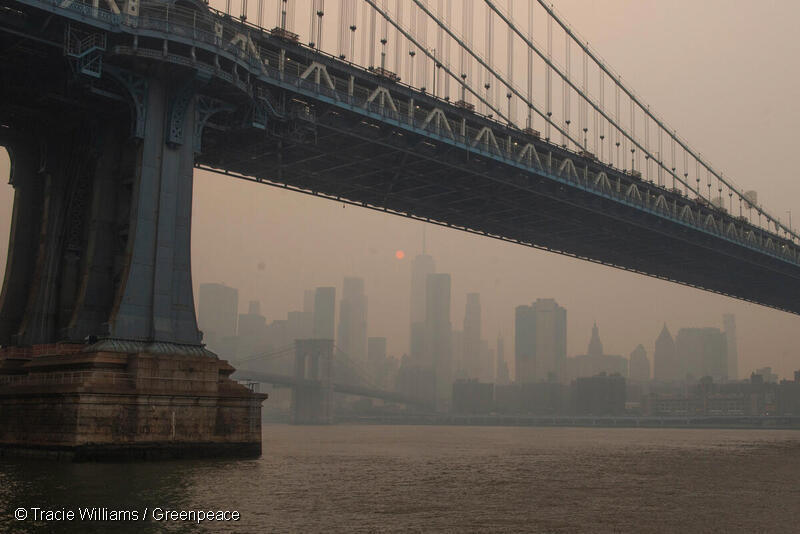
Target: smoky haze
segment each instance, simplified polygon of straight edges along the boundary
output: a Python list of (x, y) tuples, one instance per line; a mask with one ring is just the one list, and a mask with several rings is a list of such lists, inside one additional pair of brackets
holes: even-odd
[[(288, 191), (200, 171), (195, 172), (192, 256), (194, 285), (218, 281), (239, 289), (240, 312), (246, 312), (248, 300), (259, 300), (268, 322), (285, 318), (288, 311), (302, 309), (303, 290), (321, 286), (336, 286), (339, 299), (344, 276), (363, 276), (369, 301), (368, 336), (387, 336), (389, 354), (399, 357), (408, 350), (410, 263), (422, 248), (423, 225), (427, 228), (427, 251), (435, 258), (437, 271), (452, 274), (452, 325), (461, 329), (467, 293), (480, 292), (483, 309), (483, 336), (492, 346), (499, 332), (506, 338), (506, 361), (513, 367), (514, 307), (550, 296), (568, 310), (567, 355), (585, 353), (593, 322), (597, 321), (606, 353), (627, 355), (641, 342), (652, 358), (653, 344), (665, 321), (673, 333), (683, 326), (721, 326), (723, 312), (736, 314), (739, 340), (739, 373), (744, 376), (757, 367), (770, 365), (783, 377), (800, 367), (796, 316), (670, 283), (558, 255)], [(800, 4), (790, 2), (670, 1), (637, 0), (596, 3), (562, 0), (555, 7), (647, 103), (740, 188), (757, 190), (760, 202), (775, 215), (787, 220), (790, 209), (800, 221), (794, 201), (800, 193), (794, 155), (800, 112), (796, 97), (800, 92), (795, 21), (800, 17)], [(13, 191), (10, 186), (0, 188), (0, 268), (5, 265)], [(307, 41), (307, 8), (301, 2), (294, 21), (303, 41)], [(9, 175), (9, 157), (0, 151), (0, 175)], [(335, 40), (336, 26), (333, 19), (326, 24), (327, 39)], [(515, 2), (514, 10), (524, 14), (525, 3)], [(332, 15), (338, 10), (333, 1), (326, 7)], [(406, 252), (403, 259), (395, 257), (398, 250)]]

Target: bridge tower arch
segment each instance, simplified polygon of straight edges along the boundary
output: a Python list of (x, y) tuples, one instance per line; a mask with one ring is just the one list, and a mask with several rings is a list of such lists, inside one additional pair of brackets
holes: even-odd
[(329, 424), (333, 422), (333, 340), (327, 339), (297, 339), (295, 343), (295, 355), (294, 376), (296, 383), (292, 391), (291, 411), (294, 424)]

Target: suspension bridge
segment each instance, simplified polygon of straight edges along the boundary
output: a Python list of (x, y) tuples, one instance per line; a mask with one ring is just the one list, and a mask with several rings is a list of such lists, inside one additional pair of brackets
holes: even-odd
[[(17, 355), (3, 364), (16, 373), (29, 372), (40, 347), (61, 343), (64, 355), (83, 343), (88, 366), (114, 351), (206, 358), (195, 317), (190, 262), (192, 173), (198, 169), (349, 203), (660, 278), (794, 313), (800, 312), (798, 234), (708, 161), (645, 103), (547, 2), (421, 0), (233, 1), (210, 5), (198, 0), (0, 0), (0, 143), (10, 151), (15, 202), (7, 267), (0, 304), (0, 343)], [(56, 359), (36, 370), (47, 373), (64, 364)]]

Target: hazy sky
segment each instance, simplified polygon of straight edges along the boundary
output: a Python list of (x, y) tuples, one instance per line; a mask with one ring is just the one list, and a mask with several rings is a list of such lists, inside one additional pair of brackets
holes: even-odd
[[(793, 209), (800, 224), (800, 210), (795, 201), (800, 194), (794, 157), (800, 114), (796, 96), (800, 91), (796, 21), (800, 18), (800, 4), (793, 2), (642, 0), (593, 2), (564, 0), (555, 2), (556, 8), (646, 102), (709, 160), (744, 189), (757, 189), (760, 202), (778, 217)], [(303, 289), (325, 285), (336, 285), (338, 298), (344, 276), (363, 275), (369, 300), (368, 335), (389, 337), (389, 353), (399, 356), (407, 350), (410, 261), (420, 251), (423, 223), (207, 173), (196, 172), (194, 202), (193, 265), (194, 283), (221, 282), (239, 288), (241, 311), (246, 311), (248, 299), (259, 299), (268, 321), (285, 317), (287, 311), (301, 308)], [(737, 314), (741, 375), (768, 364), (785, 377), (800, 366), (798, 346), (800, 320), (796, 316), (611, 268), (428, 225), (428, 250), (435, 258), (438, 271), (452, 273), (452, 321), (455, 329), (462, 326), (466, 292), (480, 292), (483, 305), (483, 335), (493, 342), (499, 331), (505, 335), (509, 364), (513, 366), (513, 308), (541, 297), (553, 297), (568, 310), (568, 355), (585, 353), (593, 321), (597, 321), (606, 352), (626, 355), (641, 342), (651, 358), (654, 341), (665, 321), (674, 334), (682, 326), (720, 326), (723, 312)], [(12, 195), (11, 186), (1, 186), (0, 201), (0, 267), (5, 264)], [(294, 19), (301, 29), (307, 25), (307, 12), (301, 8)], [(0, 177), (8, 174), (8, 158), (0, 150)], [(336, 27), (329, 26), (326, 38), (335, 39)], [(394, 258), (397, 249), (407, 252), (403, 260)], [(333, 12), (337, 3), (328, 1), (326, 9)], [(514, 7), (524, 13), (523, 2)]]

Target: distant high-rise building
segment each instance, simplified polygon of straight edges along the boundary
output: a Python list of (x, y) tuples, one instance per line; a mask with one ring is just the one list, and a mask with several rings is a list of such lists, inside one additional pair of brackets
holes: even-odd
[(629, 378), (635, 382), (646, 382), (650, 380), (650, 363), (645, 348), (640, 344), (630, 353), (629, 372)]
[(598, 357), (604, 354), (603, 350), (603, 346), (599, 336), (599, 330), (597, 325), (595, 321), (592, 329), (592, 333), (588, 347), (587, 351), (587, 355), (592, 356), (596, 356)]
[(265, 318), (260, 311), (260, 305), (259, 301), (250, 301), (249, 306), (248, 313), (239, 315), (238, 319), (237, 334), (237, 356), (240, 358), (247, 358), (262, 352), (265, 347), (267, 330)]
[(510, 373), (505, 358), (504, 341), (502, 337), (498, 334), (496, 349), (496, 364), (495, 383), (498, 385), (508, 385), (510, 382)]
[(420, 365), (424, 358), (426, 307), (426, 289), (427, 277), (435, 272), (435, 265), (433, 257), (424, 253), (415, 257), (412, 263), (411, 270), (410, 317), (409, 355), (412, 365)]
[(387, 337), (369, 337), (367, 340), (367, 360), (366, 365), (368, 372), (368, 378), (372, 379), (378, 387), (387, 387), (388, 372), (387, 363)]
[(318, 339), (334, 339), (335, 323), (335, 287), (320, 287), (315, 290), (313, 321), (313, 338)]
[(544, 381), (563, 381), (566, 352), (566, 310), (557, 304), (554, 299), (538, 299), (530, 306), (520, 306), (516, 307), (515, 328), (515, 374), (517, 383), (530, 383)]
[(481, 347), (481, 312), (480, 295), (477, 293), (469, 293), (467, 296), (464, 321), (463, 326), (463, 347), (462, 366), (466, 379), (480, 379), (482, 374)]
[(423, 366), (433, 369), (435, 380), (435, 401), (438, 410), (448, 409), (452, 392), (453, 375), (452, 362), (452, 347), (451, 340), (452, 330), (450, 310), (451, 304), (451, 279), (449, 274), (440, 273), (428, 274), (426, 285), (425, 345)]
[[(223, 353), (229, 352), (229, 347), (226, 339), (235, 337), (237, 330), (238, 306), (238, 293), (237, 289), (216, 283), (205, 283), (199, 285), (199, 295), (198, 318), (199, 327), (203, 332), (203, 339), (206, 345), (214, 352)], [(224, 357), (230, 357), (234, 354), (223, 354)]]
[(303, 307), (302, 312), (313, 313), (314, 309), (315, 293), (316, 293), (314, 289), (304, 290), (303, 301)]
[(604, 354), (603, 345), (600, 339), (599, 329), (596, 323), (594, 323), (589, 344), (585, 355), (579, 355), (573, 358), (567, 358), (566, 373), (568, 380), (584, 377), (589, 377), (604, 373), (608, 375), (616, 374), (626, 378), (628, 374), (628, 361), (623, 356)]
[(738, 347), (737, 342), (735, 316), (732, 314), (723, 314), (723, 326), (726, 339), (728, 371), (728, 380), (738, 380)]
[(718, 328), (684, 328), (679, 331), (675, 341), (677, 360), (685, 365), (686, 372), (695, 380), (699, 380), (708, 375), (716, 382), (723, 382), (727, 380), (728, 365), (725, 335)]
[(680, 381), (685, 379), (685, 373), (684, 366), (677, 360), (675, 342), (665, 323), (655, 343), (654, 360), (654, 380), (658, 382), (667, 382)]
[(354, 361), (365, 364), (367, 360), (367, 298), (364, 292), (364, 282), (363, 278), (344, 277), (343, 290), (340, 302), (339, 324), (336, 345)]

